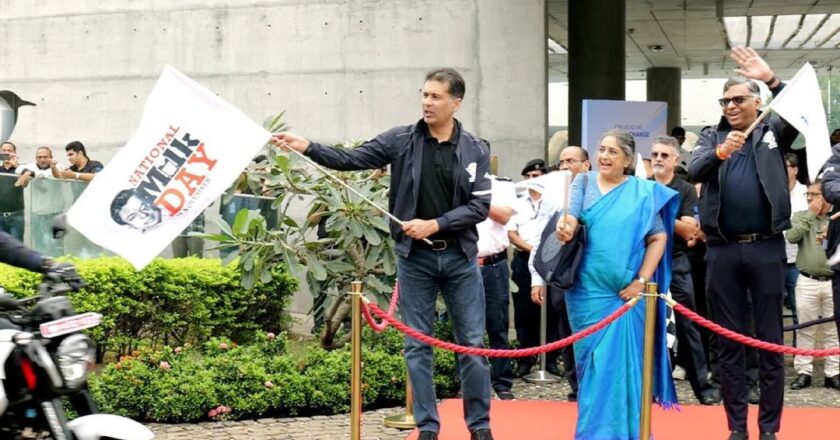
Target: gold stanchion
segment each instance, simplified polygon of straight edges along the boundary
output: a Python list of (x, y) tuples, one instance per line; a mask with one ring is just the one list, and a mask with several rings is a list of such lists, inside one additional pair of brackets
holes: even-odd
[(351, 380), (351, 440), (361, 440), (361, 417), (362, 397), (361, 388), (362, 366), (361, 355), (362, 351), (361, 342), (362, 325), (361, 318), (362, 284), (359, 280), (351, 283), (352, 287), (351, 300)]
[(490, 173), (493, 175), (498, 175), (498, 156), (494, 154), (491, 153), (490, 158)]
[(641, 401), (640, 439), (645, 440), (649, 440), (651, 432), (651, 415), (653, 400), (653, 377), (656, 313), (657, 299), (657, 283), (648, 283), (646, 286), (648, 294), (654, 296), (645, 296), (645, 328), (644, 341), (643, 364), (642, 392)]
[(413, 399), (410, 378), (406, 370), (406, 397), (405, 410), (404, 414), (397, 415), (385, 418), (383, 424), (387, 427), (399, 429), (413, 429), (416, 425), (416, 424), (413, 414)]

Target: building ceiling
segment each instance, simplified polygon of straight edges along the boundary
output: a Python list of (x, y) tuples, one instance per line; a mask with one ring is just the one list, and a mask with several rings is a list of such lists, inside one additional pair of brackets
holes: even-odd
[[(747, 39), (755, 46), (778, 76), (788, 79), (808, 60), (820, 71), (840, 67), (840, 0), (626, 0), (626, 79), (644, 79), (646, 70), (652, 67), (680, 67), (684, 78), (716, 78), (732, 76), (735, 65), (728, 57), (730, 46), (740, 44)], [(568, 2), (586, 0), (547, 0), (548, 35), (564, 49), (568, 49)], [(554, 82), (567, 81), (568, 56), (564, 53), (549, 55), (549, 81)]]

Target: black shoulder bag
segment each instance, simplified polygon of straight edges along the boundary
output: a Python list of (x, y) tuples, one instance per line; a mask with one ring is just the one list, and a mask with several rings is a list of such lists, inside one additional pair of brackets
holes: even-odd
[[(556, 226), (562, 214), (559, 210), (553, 214), (542, 231), (540, 243), (534, 258), (534, 268), (545, 281), (552, 294), (557, 293), (561, 295), (574, 284), (585, 247), (587, 235), (586, 225), (579, 221), (577, 228), (572, 238), (566, 243), (560, 242), (556, 235)], [(583, 174), (584, 194), (588, 183), (588, 174)]]

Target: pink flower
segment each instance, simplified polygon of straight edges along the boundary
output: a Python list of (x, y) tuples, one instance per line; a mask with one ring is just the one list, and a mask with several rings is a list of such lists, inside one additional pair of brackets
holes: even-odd
[(182, 347), (176, 347), (174, 350), (174, 351), (176, 354), (181, 352), (183, 350)]
[(273, 388), (274, 386), (274, 384), (270, 381), (265, 381), (264, 384), (265, 387), (268, 388)]
[(227, 343), (226, 343), (223, 342), (219, 344), (219, 348), (223, 350), (227, 350), (229, 347)]
[(276, 337), (275, 333), (269, 332), (266, 334), (266, 338), (269, 340), (274, 340)]
[(169, 370), (171, 369), (171, 365), (167, 362), (165, 361), (161, 361), (159, 367), (163, 370)]
[(210, 418), (214, 418), (216, 417), (218, 413), (216, 409), (211, 409), (210, 411), (209, 409), (208, 415)]

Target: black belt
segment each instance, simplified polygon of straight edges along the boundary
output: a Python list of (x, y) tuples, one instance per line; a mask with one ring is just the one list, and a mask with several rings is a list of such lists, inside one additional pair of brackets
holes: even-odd
[(484, 257), (478, 257), (478, 263), (480, 267), (490, 265), (505, 260), (507, 256), (507, 251), (503, 251), (496, 254)]
[(18, 210), (20, 211), (1, 212), (0, 213), (0, 217), (9, 217), (22, 214), (23, 212), (23, 210)]
[(800, 270), (800, 274), (808, 278), (819, 281), (830, 281), (833, 277), (829, 275), (812, 275), (804, 271)]
[(453, 238), (439, 239), (433, 239), (429, 238), (432, 244), (431, 245), (423, 240), (418, 240), (416, 243), (424, 248), (433, 250), (438, 251), (442, 251), (457, 244), (457, 238)]
[(752, 234), (735, 235), (727, 238), (729, 241), (733, 241), (739, 243), (751, 243), (764, 240), (769, 239), (775, 236), (774, 234), (756, 233)]

